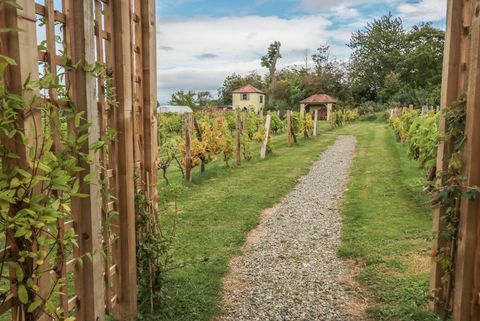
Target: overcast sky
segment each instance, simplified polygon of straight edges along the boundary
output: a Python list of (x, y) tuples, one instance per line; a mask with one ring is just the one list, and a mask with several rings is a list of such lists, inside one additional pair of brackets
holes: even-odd
[(428, 20), (443, 29), (445, 24), (446, 0), (244, 0), (157, 0), (158, 25), (157, 29), (158, 51), (158, 92), (160, 103), (168, 102), (171, 94), (177, 90), (210, 91), (215, 94), (225, 77), (233, 73), (245, 74), (251, 71), (266, 72), (260, 66), (260, 59), (272, 42), (278, 40), (282, 42), (283, 59), (279, 62), (279, 67), (303, 63), (306, 50), (311, 55), (320, 44), (330, 44), (332, 51), (332, 55), (340, 59), (348, 58), (350, 52), (346, 45), (352, 32), (362, 28), (367, 22), (390, 12), (403, 18), (407, 26)]

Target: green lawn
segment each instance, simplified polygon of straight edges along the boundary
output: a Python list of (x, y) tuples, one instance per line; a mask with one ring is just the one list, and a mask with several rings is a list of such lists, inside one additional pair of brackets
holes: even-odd
[(371, 303), (367, 311), (368, 317), (373, 320), (416, 320), (420, 321), (437, 320), (435, 316), (426, 311), (426, 305), (430, 256), (431, 216), (432, 208), (426, 204), (429, 199), (421, 192), (424, 181), (424, 174), (417, 164), (406, 157), (406, 150), (397, 142), (391, 130), (382, 123), (358, 123), (342, 129), (337, 133), (348, 133), (356, 135), (358, 140), (355, 164), (352, 170), (349, 189), (343, 202), (344, 228), (341, 247), (339, 253), (344, 257), (357, 260), (363, 265), (357, 279), (371, 297)]
[[(220, 312), (219, 302), (221, 298), (222, 278), (227, 272), (229, 259), (238, 254), (248, 232), (258, 224), (260, 213), (276, 203), (293, 188), (299, 177), (307, 173), (309, 166), (335, 139), (338, 134), (350, 134), (358, 137), (356, 157), (349, 189), (343, 204), (344, 220), (343, 243), (339, 252), (343, 257), (356, 260), (363, 266), (357, 278), (371, 300), (367, 313), (372, 320), (436, 320), (425, 308), (429, 263), (429, 238), (431, 229), (431, 210), (425, 203), (427, 199), (422, 193), (423, 173), (414, 162), (407, 159), (405, 150), (396, 140), (389, 128), (383, 122), (359, 122), (333, 131), (328, 131), (326, 122), (321, 124), (322, 133), (318, 138), (305, 141), (301, 138), (298, 146), (287, 148), (285, 136), (274, 138), (274, 154), (262, 161), (257, 157), (239, 167), (226, 168), (219, 162), (208, 164), (206, 173), (202, 174), (195, 170), (193, 184), (184, 188), (178, 199), (180, 209), (177, 225), (177, 234), (173, 254), (178, 262), (195, 261), (185, 267), (177, 269), (169, 273), (166, 281), (163, 306), (159, 307), (154, 320), (202, 321), (211, 320)], [(169, 226), (173, 221), (171, 215), (162, 215), (163, 226)], [(171, 182), (181, 182), (179, 173), (174, 171), (170, 176)]]

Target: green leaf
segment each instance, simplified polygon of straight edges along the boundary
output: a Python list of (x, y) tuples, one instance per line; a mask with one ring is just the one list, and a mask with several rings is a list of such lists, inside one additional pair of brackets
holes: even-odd
[(20, 284), (18, 288), (18, 297), (19, 299), (22, 304), (27, 304), (29, 299), (28, 297), (28, 293), (26, 288), (25, 285), (21, 284)]
[(7, 64), (12, 65), (16, 65), (16, 64), (15, 60), (7, 56), (3, 55), (0, 54), (0, 59), (3, 59)]
[(23, 282), (24, 278), (24, 272), (20, 265), (16, 267), (16, 273), (17, 281), (19, 282)]
[(39, 299), (35, 299), (35, 301), (30, 304), (27, 311), (29, 313), (31, 313), (38, 309), (38, 308), (41, 304), (43, 302)]

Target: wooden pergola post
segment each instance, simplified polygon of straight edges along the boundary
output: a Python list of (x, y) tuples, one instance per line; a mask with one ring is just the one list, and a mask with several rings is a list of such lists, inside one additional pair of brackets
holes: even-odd
[[(479, 229), (480, 207), (480, 200), (478, 199), (470, 200), (464, 197), (461, 202), (458, 250), (457, 249), (455, 284), (453, 310), (454, 321), (469, 321), (478, 320), (479, 316), (480, 292), (480, 247), (477, 243), (480, 239)], [(472, 19), (470, 28), (467, 61), (468, 72), (466, 115), (466, 125), (465, 132), (466, 140), (464, 148), (464, 174), (466, 186), (480, 186), (480, 57), (480, 1), (476, 1), (476, 8), (473, 1), (465, 3), (464, 14), (468, 22)], [(467, 22), (463, 27), (469, 27)]]
[[(5, 74), (6, 88), (11, 92), (19, 95), (23, 93), (26, 98), (31, 100), (38, 93), (28, 92), (23, 92), (23, 86), (29, 77), (32, 81), (38, 80), (38, 68), (36, 58), (38, 54), (35, 46), (36, 42), (35, 5), (33, 0), (17, 0), (18, 5), (24, 9), (19, 9), (5, 3), (0, 3), (0, 27), (18, 30), (0, 34), (1, 40), (1, 53), (15, 60), (16, 64), (8, 67)], [(41, 128), (41, 113), (33, 106), (30, 110), (24, 112), (17, 121), (17, 127), (23, 131), (29, 143), (25, 145), (21, 136), (17, 134), (11, 140), (0, 132), (0, 142), (5, 148), (7, 152), (12, 152), (19, 156), (19, 159), (10, 159), (3, 165), (11, 168), (18, 167), (28, 171), (29, 167), (29, 149), (40, 144), (41, 138), (43, 134)], [(17, 291), (15, 283), (11, 283), (13, 296), (5, 298), (4, 306), (6, 311), (12, 307), (12, 320), (25, 321), (25, 316), (20, 307), (15, 305), (19, 301), (14, 297)], [(11, 231), (7, 231), (6, 239), (8, 252), (11, 257), (17, 256), (18, 248), (12, 238)], [(45, 286), (41, 294), (47, 294), (50, 289)], [(39, 282), (40, 287), (45, 280), (46, 274)], [(11, 268), (11, 275), (16, 272)]]
[[(72, 200), (72, 211), (74, 220), (76, 224), (76, 232), (79, 236), (78, 241), (79, 247), (77, 252), (80, 256), (90, 253), (92, 260), (84, 258), (83, 266), (75, 265), (75, 285), (78, 304), (76, 319), (80, 321), (101, 320), (105, 319), (104, 285), (103, 281), (102, 260), (101, 229), (102, 205), (101, 184), (95, 179), (91, 184), (81, 184), (80, 192), (90, 196), (86, 198), (76, 198)], [(98, 107), (96, 97), (96, 80), (92, 73), (85, 70), (80, 66), (69, 75), (72, 87), (71, 98), (77, 107), (78, 111), (84, 113), (83, 121), (90, 123), (88, 143), (83, 146), (83, 152), (88, 153), (90, 145), (100, 140), (100, 128)], [(92, 5), (83, 1), (72, 1), (72, 17), (69, 21), (73, 24), (69, 30), (72, 39), (76, 39), (72, 43), (72, 61), (83, 61), (89, 64), (93, 64), (95, 60), (94, 33), (94, 13)], [(80, 174), (82, 181), (86, 174), (100, 170), (99, 161), (99, 155), (97, 152), (91, 164), (84, 163), (80, 165), (87, 170)]]
[[(449, 0), (448, 5), (446, 38), (444, 58), (441, 109), (444, 110), (460, 99), (460, 94), (467, 92), (467, 124), (465, 132), (467, 139), (464, 148), (464, 175), (468, 186), (480, 185), (480, 169), (478, 165), (480, 161), (480, 128), (478, 124), (480, 117), (480, 80), (479, 76), (480, 60), (479, 56), (480, 28), (479, 16), (480, 10), (480, 1), (466, 0)], [(453, 294), (453, 321), (469, 321), (478, 320), (479, 294), (480, 285), (478, 264), (479, 248), (477, 244), (479, 239), (477, 230), (480, 226), (478, 222), (479, 208), (478, 200), (468, 200), (463, 198), (461, 202), (458, 243), (457, 253), (454, 259), (455, 265), (455, 286)], [(442, 313), (450, 307), (451, 302), (447, 302), (449, 285), (442, 282), (441, 278), (445, 272), (434, 255), (432, 260), (431, 289), (436, 299), (430, 306), (437, 312)], [(445, 214), (444, 209), (440, 208), (434, 212), (433, 228), (436, 234), (433, 246), (435, 254), (448, 245), (448, 241), (440, 236), (445, 227), (441, 219)], [(439, 173), (445, 172), (448, 166), (447, 155), (451, 154), (452, 148), (448, 142), (442, 140), (439, 145), (437, 165)], [(446, 120), (443, 115), (440, 121), (440, 134), (445, 134), (448, 130)]]
[(147, 186), (151, 199), (155, 217), (155, 221), (158, 214), (157, 166), (158, 138), (157, 123), (158, 119), (157, 114), (157, 72), (156, 49), (156, 17), (155, 0), (142, 0), (141, 5), (142, 25), (143, 69), (144, 123), (144, 133), (145, 145), (144, 156), (146, 177), (148, 186)]
[(111, 2), (112, 7), (114, 55), (114, 80), (118, 103), (117, 134), (118, 146), (118, 177), (119, 229), (120, 233), (119, 244), (120, 251), (119, 264), (119, 293), (118, 297), (119, 309), (119, 319), (129, 321), (135, 319), (137, 307), (136, 274), (136, 246), (134, 172), (133, 120), (132, 86), (131, 37), (130, 0), (116, 0)]

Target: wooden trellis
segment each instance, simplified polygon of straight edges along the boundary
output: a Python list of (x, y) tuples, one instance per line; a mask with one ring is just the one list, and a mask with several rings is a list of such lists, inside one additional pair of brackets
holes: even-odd
[[(464, 149), (464, 174), (467, 186), (480, 186), (480, 37), (480, 0), (448, 0), (446, 42), (444, 64), (441, 107), (443, 110), (458, 100), (462, 94), (466, 92), (467, 104), (467, 114), (466, 141)], [(453, 300), (447, 303), (449, 285), (441, 280), (444, 271), (435, 258), (433, 262), (431, 288), (436, 298), (432, 307), (438, 312), (442, 312), (446, 309), (453, 308), (453, 321), (463, 321), (478, 320), (480, 316), (480, 228), (479, 220), (480, 214), (480, 201), (462, 198), (460, 208), (460, 221), (457, 250), (454, 260), (455, 268), (453, 282)], [(450, 154), (451, 146), (444, 142), (440, 142), (437, 166), (439, 171), (444, 171), (448, 163), (446, 156)], [(445, 227), (441, 219), (444, 210), (440, 208), (434, 213), (434, 229), (440, 237)], [(446, 241), (439, 237), (434, 240), (433, 249), (437, 251), (446, 246)], [(440, 129), (442, 134), (446, 132), (446, 120), (442, 118)]]
[[(71, 311), (79, 321), (105, 320), (105, 315), (112, 315), (118, 320), (133, 320), (136, 314), (136, 259), (135, 188), (151, 196), (155, 213), (157, 201), (156, 175), (157, 132), (155, 0), (16, 0), (21, 9), (6, 5), (0, 0), (0, 28), (17, 28), (23, 31), (1, 34), (0, 53), (12, 57), (17, 63), (7, 76), (9, 90), (19, 93), (27, 78), (36, 79), (47, 69), (54, 77), (64, 72), (65, 56), (80, 64), (78, 69), (66, 73), (64, 82), (71, 100), (90, 124), (88, 144), (96, 142), (111, 129), (117, 133), (115, 139), (97, 155), (92, 164), (81, 164), (86, 170), (83, 176), (98, 168), (102, 168), (99, 181), (81, 185), (80, 191), (90, 197), (72, 200), (71, 219), (57, 223), (59, 231), (76, 230), (78, 248), (70, 249), (71, 255), (64, 255), (60, 272), (52, 272), (43, 282), (48, 286), (56, 277), (71, 280), (63, 286), (58, 301), (64, 311)], [(21, 318), (16, 311), (16, 298), (8, 297), (0, 307), (0, 314), (13, 312), (13, 319)], [(26, 155), (26, 146), (18, 140), (8, 143), (20, 155)], [(57, 101), (59, 93), (54, 88), (44, 95), (45, 99)], [(93, 259), (84, 261), (83, 265), (75, 264), (75, 258), (82, 256), (88, 252)], [(59, 134), (59, 118), (51, 124), (54, 137)], [(97, 75), (90, 71), (96, 63), (102, 71)], [(24, 121), (41, 116), (33, 112)], [(8, 247), (1, 255), (13, 255)], [(62, 149), (61, 144), (54, 144), (54, 149)], [(115, 88), (115, 98), (109, 88)], [(19, 162), (19, 166), (27, 167), (26, 163)]]

